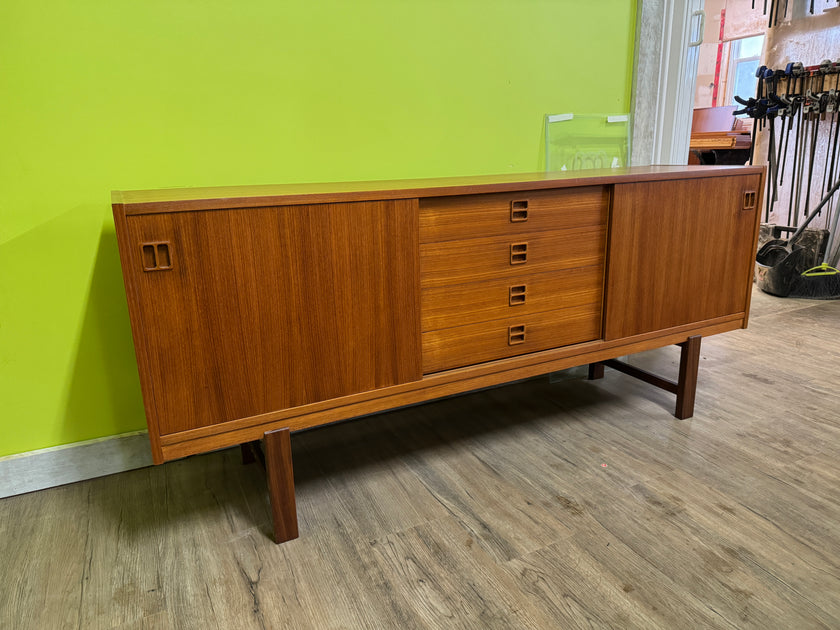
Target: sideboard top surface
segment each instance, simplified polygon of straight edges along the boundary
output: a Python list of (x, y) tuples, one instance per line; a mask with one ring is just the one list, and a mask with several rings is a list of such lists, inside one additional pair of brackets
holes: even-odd
[(606, 185), (634, 182), (757, 173), (762, 173), (763, 166), (648, 166), (624, 168), (541, 173), (515, 173), (463, 177), (353, 182), (267, 185), (167, 189), (112, 192), (112, 204), (121, 207), (125, 215), (216, 209), (345, 202), (378, 199), (421, 198), (425, 197), (562, 188), (585, 185)]

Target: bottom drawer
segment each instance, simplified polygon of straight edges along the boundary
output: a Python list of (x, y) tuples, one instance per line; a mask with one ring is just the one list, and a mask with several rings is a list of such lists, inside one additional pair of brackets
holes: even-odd
[(426, 332), (422, 334), (423, 373), (427, 374), (439, 371), (597, 339), (601, 337), (601, 304), (597, 303), (522, 316)]

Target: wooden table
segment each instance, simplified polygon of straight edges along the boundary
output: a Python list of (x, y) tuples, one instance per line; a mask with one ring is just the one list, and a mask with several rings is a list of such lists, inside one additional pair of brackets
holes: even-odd
[(751, 121), (734, 117), (735, 106), (719, 106), (721, 107), (698, 108), (693, 111), (692, 130), (691, 129), (689, 163), (696, 164), (743, 165), (748, 161), (752, 142), (751, 133)]

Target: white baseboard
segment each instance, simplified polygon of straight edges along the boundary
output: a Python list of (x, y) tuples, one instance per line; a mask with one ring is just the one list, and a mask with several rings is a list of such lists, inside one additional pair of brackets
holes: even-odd
[(7, 497), (153, 465), (147, 430), (129, 433), (28, 452), (0, 458), (0, 498)]

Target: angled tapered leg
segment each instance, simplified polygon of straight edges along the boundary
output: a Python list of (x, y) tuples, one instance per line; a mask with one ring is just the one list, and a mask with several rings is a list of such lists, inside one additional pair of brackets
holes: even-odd
[(271, 507), (272, 511), (275, 542), (279, 543), (298, 538), (298, 531), (290, 437), (290, 430), (285, 428), (277, 430), (266, 432), (264, 436), (265, 440), (266, 469)]
[(700, 356), (701, 336), (692, 336), (686, 341), (680, 344), (681, 348), (680, 367), (676, 393), (677, 397), (675, 415), (679, 420), (693, 417)]

